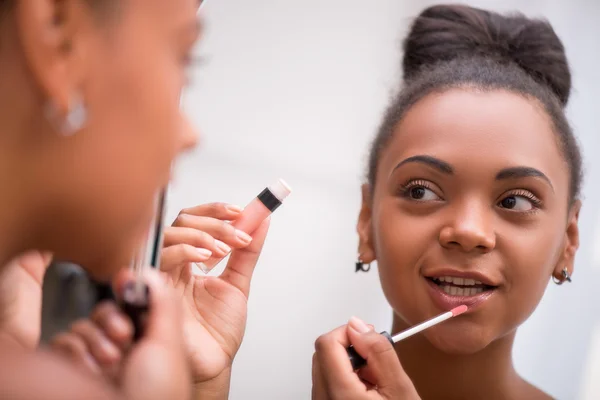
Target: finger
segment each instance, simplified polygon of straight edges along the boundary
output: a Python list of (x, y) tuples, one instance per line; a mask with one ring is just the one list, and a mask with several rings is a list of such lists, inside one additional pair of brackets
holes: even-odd
[(378, 393), (390, 392), (397, 396), (401, 395), (404, 396), (417, 394), (415, 388), (403, 369), (393, 346), (386, 337), (378, 333), (359, 319), (354, 317), (349, 322), (347, 329), (347, 334), (352, 344), (358, 353), (368, 362), (364, 369), (364, 376), (368, 376), (369, 382), (378, 387)]
[[(172, 288), (169, 288), (156, 270), (143, 270), (142, 282), (148, 286), (148, 300), (149, 306), (143, 334), (131, 349), (125, 362), (120, 376), (121, 380), (121, 386), (127, 398), (136, 399), (162, 398), (167, 399), (190, 399), (191, 377), (188, 358), (184, 351), (184, 343), (181, 299), (177, 299)], [(118, 278), (119, 285), (125, 283), (132, 277), (131, 271), (123, 271)], [(161, 382), (162, 385), (149, 385), (154, 382)]]
[(185, 214), (199, 216), (203, 216), (210, 217), (222, 220), (233, 220), (239, 217), (242, 211), (242, 208), (236, 205), (229, 204), (225, 203), (215, 202), (192, 207), (181, 210), (180, 214)]
[(326, 400), (328, 397), (321, 370), (317, 355), (314, 353), (312, 360), (312, 393), (311, 400)]
[(121, 350), (126, 350), (131, 344), (133, 339), (134, 329), (130, 320), (119, 308), (114, 302), (110, 302), (106, 301), (99, 304), (92, 313), (90, 319), (102, 329), (107, 338)]
[(163, 245), (162, 249), (181, 244), (186, 244), (196, 248), (199, 255), (207, 259), (211, 257), (214, 252), (222, 252), (217, 246), (215, 239), (210, 235), (208, 233), (191, 228), (181, 227), (167, 227), (164, 232)]
[(186, 266), (190, 263), (199, 263), (208, 260), (210, 256), (206, 257), (206, 255), (201, 252), (196, 248), (187, 244), (180, 244), (178, 245), (172, 246), (162, 249), (161, 254), (160, 270), (167, 273), (175, 272), (179, 272), (178, 269)]
[(71, 327), (71, 332), (76, 335), (77, 335), (84, 341), (89, 352), (94, 359), (101, 365), (110, 365), (119, 361), (121, 357), (121, 352), (118, 347), (107, 338), (101, 329), (89, 320), (81, 320), (74, 323)]
[[(236, 229), (233, 225), (226, 221), (221, 220), (209, 217), (200, 216), (196, 216), (188, 214), (180, 214), (173, 225), (176, 228), (185, 228), (206, 233), (211, 237), (218, 240), (217, 244), (223, 247), (223, 245), (235, 248), (243, 248), (250, 244), (252, 238), (244, 232)], [(167, 243), (171, 243), (170, 237), (169, 239), (165, 233), (165, 239)], [(228, 249), (224, 252), (226, 254), (232, 249)]]
[(253, 272), (260, 256), (268, 231), (270, 222), (268, 217), (254, 233), (252, 244), (243, 249), (237, 249), (232, 252), (226, 267), (220, 278), (236, 287), (247, 297), (249, 296), (250, 285)]
[(51, 253), (34, 250), (33, 251), (29, 251), (23, 254), (16, 259), (16, 262), (33, 277), (35, 281), (41, 284), (46, 271), (50, 263), (51, 257), (52, 257)]
[(323, 384), (328, 388), (335, 388), (336, 393), (341, 390), (355, 391), (364, 390), (365, 386), (354, 372), (346, 350), (350, 343), (347, 333), (347, 326), (342, 326), (326, 334), (319, 337), (315, 343), (316, 353), (322, 374), (323, 380)]
[(54, 337), (50, 342), (50, 346), (53, 350), (67, 358), (72, 362), (85, 368), (89, 372), (95, 375), (101, 374), (101, 368), (89, 352), (86, 344), (82, 338), (73, 333), (65, 332)]

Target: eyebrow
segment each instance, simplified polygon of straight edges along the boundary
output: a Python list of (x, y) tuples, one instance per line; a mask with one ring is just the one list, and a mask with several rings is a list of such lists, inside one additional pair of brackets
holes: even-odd
[[(497, 181), (515, 179), (527, 178), (529, 177), (540, 178), (547, 182), (554, 192), (554, 188), (550, 179), (543, 173), (539, 170), (531, 167), (517, 166), (506, 168), (498, 172), (495, 178)], [(392, 172), (407, 164), (414, 163), (423, 164), (437, 170), (442, 173), (449, 175), (454, 174), (454, 168), (449, 163), (429, 155), (416, 155), (407, 158), (396, 165)]]
[(554, 188), (551, 181), (545, 174), (540, 171), (536, 169), (531, 167), (518, 166), (516, 167), (512, 167), (501, 170), (496, 176), (496, 180), (500, 180), (517, 179), (531, 177), (540, 178), (547, 182), (554, 192)]
[(435, 169), (445, 174), (450, 175), (454, 173), (453, 167), (448, 163), (437, 158), (431, 156), (425, 155), (416, 155), (405, 159), (398, 164), (396, 166), (393, 170), (392, 173), (396, 170), (404, 165), (412, 163), (417, 163), (426, 165)]

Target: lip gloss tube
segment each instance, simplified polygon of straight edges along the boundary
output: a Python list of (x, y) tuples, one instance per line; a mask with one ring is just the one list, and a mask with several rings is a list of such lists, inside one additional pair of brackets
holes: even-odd
[[(266, 188), (244, 208), (239, 218), (233, 221), (232, 225), (236, 228), (250, 235), (259, 227), (261, 223), (277, 209), (291, 192), (291, 188), (281, 178), (278, 181)], [(212, 269), (220, 263), (227, 255), (220, 257), (215, 257), (211, 258), (205, 262), (196, 264), (205, 274), (209, 273)]]

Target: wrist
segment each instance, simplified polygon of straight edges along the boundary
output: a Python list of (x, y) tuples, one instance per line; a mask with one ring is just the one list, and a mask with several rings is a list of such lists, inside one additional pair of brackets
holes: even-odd
[(224, 400), (228, 399), (229, 394), (231, 371), (231, 366), (215, 377), (207, 381), (199, 382), (195, 382), (193, 385), (194, 400)]

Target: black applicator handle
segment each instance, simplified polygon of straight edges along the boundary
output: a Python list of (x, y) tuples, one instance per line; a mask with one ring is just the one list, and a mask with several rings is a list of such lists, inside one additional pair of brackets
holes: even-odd
[[(347, 352), (352, 366), (355, 371), (360, 369), (366, 365), (367, 361), (361, 356), (358, 353), (352, 345), (347, 348)], [(386, 337), (393, 346), (394, 342), (392, 336), (388, 332), (384, 331), (379, 333)]]

